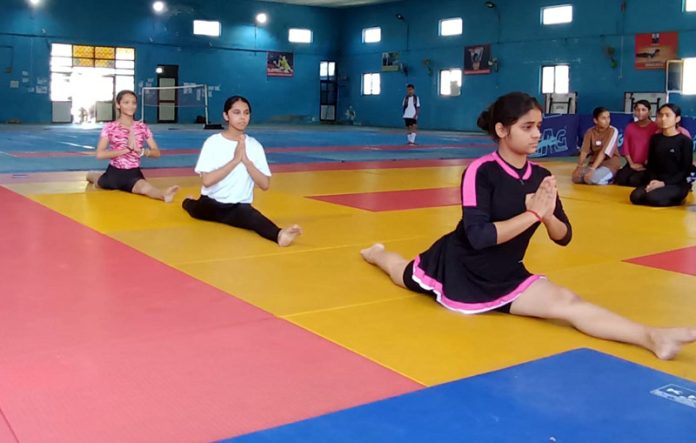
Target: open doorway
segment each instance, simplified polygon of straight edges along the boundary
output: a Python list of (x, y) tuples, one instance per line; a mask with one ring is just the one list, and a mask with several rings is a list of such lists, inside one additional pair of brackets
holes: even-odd
[(336, 65), (335, 61), (320, 61), (320, 122), (336, 122), (336, 114), (338, 91), (338, 84), (336, 78)]
[(157, 69), (157, 86), (164, 89), (158, 90), (157, 104), (157, 119), (158, 123), (176, 123), (178, 120), (178, 107), (177, 90), (172, 88), (178, 86), (178, 65), (159, 65)]
[(131, 48), (63, 44), (52, 44), (50, 65), (51, 69), (50, 91), (53, 111), (52, 121), (56, 123), (92, 123), (110, 121), (114, 119), (113, 97), (119, 91), (125, 89), (134, 90), (135, 49)]

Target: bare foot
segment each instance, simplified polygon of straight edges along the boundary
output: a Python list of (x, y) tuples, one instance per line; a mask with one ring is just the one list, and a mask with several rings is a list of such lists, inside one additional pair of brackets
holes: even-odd
[(652, 345), (651, 349), (657, 357), (663, 360), (669, 360), (675, 357), (683, 345), (694, 342), (696, 342), (696, 328), (654, 328), (649, 331), (649, 337)]
[(303, 233), (303, 231), (301, 227), (295, 224), (287, 228), (281, 229), (278, 235), (278, 246), (285, 247), (290, 245), (294, 242), (295, 238)]
[(376, 243), (371, 246), (367, 248), (360, 251), (360, 253), (364, 260), (371, 264), (375, 264), (375, 255), (379, 253), (384, 251), (385, 249), (384, 245), (380, 243)]
[(164, 191), (164, 195), (163, 199), (165, 203), (171, 203), (173, 200), (175, 195), (179, 189), (179, 185), (175, 185), (168, 188)]
[(88, 183), (88, 187), (91, 186), (95, 189), (100, 189), (98, 185), (98, 181), (102, 174), (101, 172), (88, 172), (86, 175), (86, 179)]

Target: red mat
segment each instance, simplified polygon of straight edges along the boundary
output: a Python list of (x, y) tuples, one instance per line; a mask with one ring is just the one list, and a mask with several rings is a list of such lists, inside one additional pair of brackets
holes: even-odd
[(4, 417), (1, 405), (0, 406), (0, 443), (17, 443), (18, 441), (15, 436)]
[(444, 206), (461, 205), (461, 198), (459, 188), (444, 188), (378, 192), (347, 194), (316, 196), (308, 197), (313, 199), (375, 212), (401, 210)]
[[(302, 419), (418, 389), (417, 384), (306, 331), (232, 297), (22, 197), (0, 188), (0, 280), (3, 286), (0, 299), (0, 408), (20, 442), (171, 442), (210, 441)], [(4, 435), (0, 421), (0, 442)]]
[(627, 262), (640, 265), (696, 276), (696, 246), (686, 248), (625, 260)]

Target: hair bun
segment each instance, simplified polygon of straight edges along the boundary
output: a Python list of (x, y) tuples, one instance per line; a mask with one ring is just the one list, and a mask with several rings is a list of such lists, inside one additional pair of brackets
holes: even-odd
[(486, 132), (489, 132), (490, 128), (490, 114), (489, 110), (484, 110), (479, 116), (477, 120), (477, 126), (481, 129)]

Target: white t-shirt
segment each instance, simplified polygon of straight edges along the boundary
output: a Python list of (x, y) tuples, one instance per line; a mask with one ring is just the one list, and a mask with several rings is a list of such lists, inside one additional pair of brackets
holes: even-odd
[(416, 96), (407, 96), (404, 98), (403, 105), (404, 109), (403, 118), (417, 118), (417, 110), (420, 106), (420, 99)]
[[(222, 203), (252, 203), (253, 197), (254, 182), (244, 165), (240, 162), (224, 179), (209, 187), (202, 186), (200, 193)], [(204, 144), (195, 167), (195, 172), (199, 174), (211, 172), (220, 168), (233, 159), (238, 142), (224, 138), (223, 134), (219, 133), (208, 138)], [(262, 145), (254, 138), (246, 135), (246, 154), (256, 168), (265, 175), (270, 177), (271, 173), (267, 161)]]

